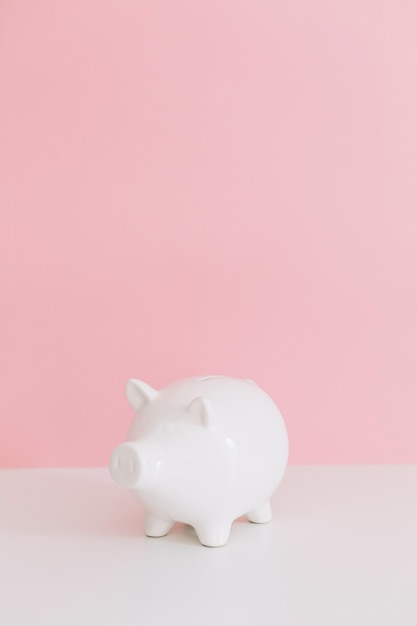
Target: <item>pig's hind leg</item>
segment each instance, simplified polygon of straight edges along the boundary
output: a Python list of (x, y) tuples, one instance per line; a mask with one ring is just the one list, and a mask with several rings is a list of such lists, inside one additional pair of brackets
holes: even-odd
[(145, 534), (150, 537), (161, 537), (167, 535), (175, 522), (171, 520), (162, 519), (147, 513), (145, 521)]
[(269, 500), (265, 500), (265, 501), (247, 513), (246, 515), (249, 521), (255, 523), (266, 523), (271, 521), (272, 517), (271, 505)]
[(201, 544), (208, 547), (220, 547), (226, 544), (229, 538), (231, 526), (231, 522), (227, 521), (228, 522), (212, 523), (208, 523), (196, 525), (195, 528), (196, 533)]

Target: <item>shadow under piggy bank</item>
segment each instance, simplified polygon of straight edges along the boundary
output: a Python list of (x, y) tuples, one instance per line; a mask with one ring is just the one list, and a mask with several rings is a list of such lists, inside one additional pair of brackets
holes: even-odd
[[(49, 470), (38, 469), (36, 470), (1, 470), (0, 475), (0, 488), (4, 507), (0, 519), (0, 532), (77, 536), (116, 537), (135, 537), (152, 545), (152, 550), (159, 550), (156, 544), (161, 546), (172, 543), (201, 547), (194, 529), (189, 525), (176, 523), (167, 536), (160, 538), (149, 538), (144, 535), (144, 511), (135, 498), (131, 497), (113, 483), (107, 469), (69, 469)], [(236, 520), (232, 526), (231, 539), (240, 537), (245, 541), (268, 534), (270, 525), (253, 525), (244, 517)]]

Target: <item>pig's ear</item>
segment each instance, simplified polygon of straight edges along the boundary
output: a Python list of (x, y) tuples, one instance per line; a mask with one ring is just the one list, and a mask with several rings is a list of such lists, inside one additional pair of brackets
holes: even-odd
[(135, 411), (137, 411), (145, 404), (153, 399), (157, 396), (158, 392), (146, 383), (142, 381), (134, 379), (130, 379), (127, 384), (126, 390), (127, 398), (130, 404)]
[(209, 429), (212, 427), (212, 423), (210, 415), (210, 405), (207, 399), (202, 397), (196, 397), (189, 405), (187, 408), (187, 413), (202, 426)]

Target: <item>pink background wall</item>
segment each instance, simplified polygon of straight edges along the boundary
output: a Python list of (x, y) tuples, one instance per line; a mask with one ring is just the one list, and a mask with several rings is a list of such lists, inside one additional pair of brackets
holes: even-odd
[(190, 374), (219, 373), (253, 378), (275, 398), (288, 422), (292, 463), (417, 462), (417, 3), (398, 0), (301, 1), (243, 0), (85, 0), (28, 2), (3, 0), (0, 7), (0, 237), (1, 325), (0, 464), (4, 466), (106, 465), (111, 447), (123, 438), (132, 414), (123, 392), (128, 377), (140, 377), (157, 387)]

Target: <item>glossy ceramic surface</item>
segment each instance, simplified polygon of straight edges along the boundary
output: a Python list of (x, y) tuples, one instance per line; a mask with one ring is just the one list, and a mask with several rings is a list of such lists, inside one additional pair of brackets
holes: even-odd
[(278, 408), (269, 396), (252, 381), (216, 376), (202, 376), (179, 381), (158, 391), (141, 381), (133, 379), (127, 383), (127, 398), (136, 413), (125, 442), (115, 447), (110, 460), (110, 472), (116, 482), (130, 489), (146, 509), (145, 534), (154, 537), (166, 535), (176, 521), (193, 525), (202, 545), (213, 547), (224, 545), (228, 539), (232, 522), (244, 514), (251, 522), (264, 523), (271, 520), (270, 497), (280, 482), (286, 468), (288, 457), (288, 438), (284, 422)]

